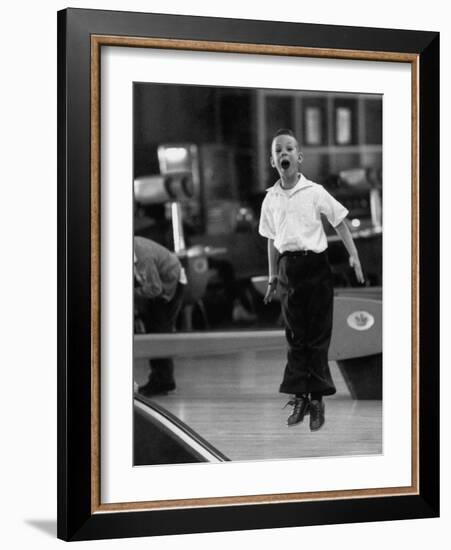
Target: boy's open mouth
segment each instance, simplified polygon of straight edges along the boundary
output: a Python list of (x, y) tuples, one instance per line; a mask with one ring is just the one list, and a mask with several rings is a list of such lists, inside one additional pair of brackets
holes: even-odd
[(285, 159), (281, 161), (281, 165), (282, 169), (286, 170), (287, 169), (288, 169), (290, 165), (290, 161), (286, 159)]

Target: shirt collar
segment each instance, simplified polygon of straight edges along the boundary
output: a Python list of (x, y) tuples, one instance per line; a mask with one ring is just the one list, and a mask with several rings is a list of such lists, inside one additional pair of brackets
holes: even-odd
[(281, 181), (280, 179), (272, 186), (267, 189), (266, 188), (266, 192), (273, 194), (281, 194), (285, 195), (292, 196), (296, 193), (302, 189), (312, 186), (313, 182), (309, 180), (301, 173), (299, 173), (299, 177), (298, 181), (294, 187), (289, 190), (284, 190), (281, 186)]

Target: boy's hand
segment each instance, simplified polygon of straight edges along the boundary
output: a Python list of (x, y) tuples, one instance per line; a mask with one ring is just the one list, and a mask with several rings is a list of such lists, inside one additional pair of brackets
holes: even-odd
[(359, 283), (363, 284), (365, 281), (362, 269), (359, 258), (354, 256), (350, 256), (349, 259), (349, 263), (352, 268), (353, 268), (357, 279)]
[(267, 289), (264, 298), (264, 303), (267, 304), (271, 302), (276, 293), (277, 289), (277, 279), (274, 279), (268, 283)]

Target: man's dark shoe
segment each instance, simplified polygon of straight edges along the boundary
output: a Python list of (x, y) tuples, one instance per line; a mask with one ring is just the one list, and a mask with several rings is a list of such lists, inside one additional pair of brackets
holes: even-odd
[(157, 383), (154, 381), (148, 381), (146, 384), (139, 387), (139, 393), (146, 397), (161, 395), (167, 395), (171, 391), (175, 390), (175, 382), (167, 383)]
[(323, 401), (313, 400), (310, 403), (310, 431), (317, 431), (324, 425), (325, 421), (325, 406)]
[(293, 405), (293, 410), (292, 414), (288, 417), (287, 421), (287, 425), (290, 427), (303, 421), (304, 417), (308, 412), (309, 408), (309, 399), (306, 397), (295, 397), (284, 406)]

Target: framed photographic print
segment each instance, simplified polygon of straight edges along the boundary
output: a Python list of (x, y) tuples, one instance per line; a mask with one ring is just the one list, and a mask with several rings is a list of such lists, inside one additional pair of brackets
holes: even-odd
[(439, 514), (438, 241), (439, 33), (90, 10), (68, 9), (58, 13), (58, 202), (59, 208), (58, 537), (77, 540), (432, 517)]

